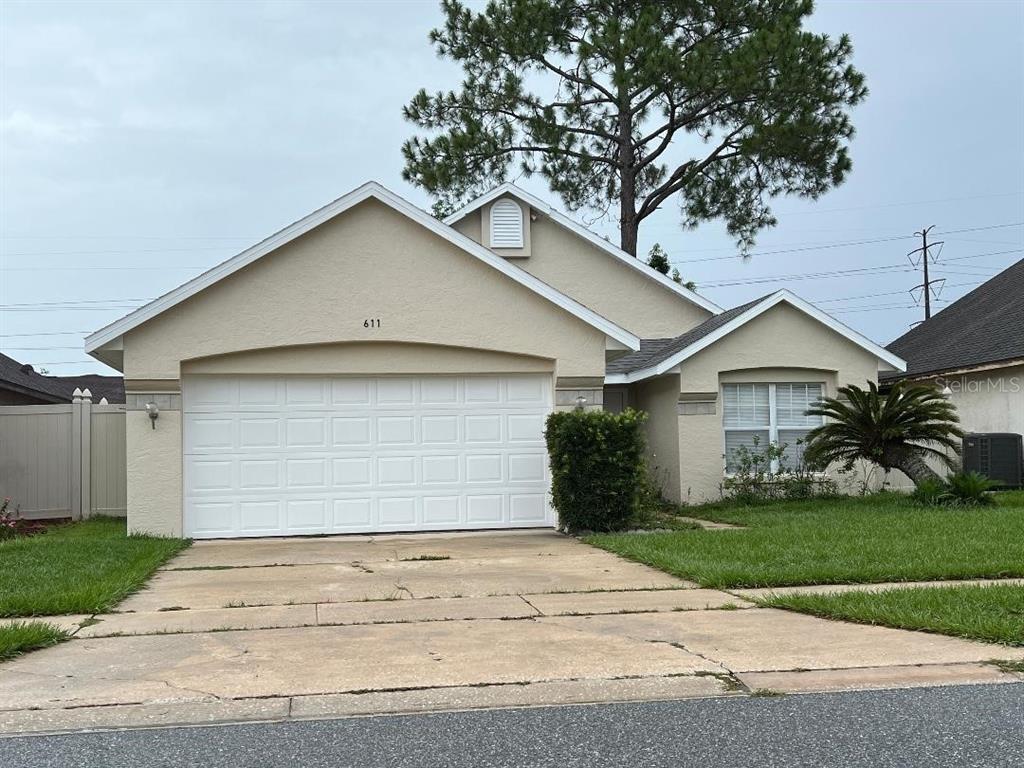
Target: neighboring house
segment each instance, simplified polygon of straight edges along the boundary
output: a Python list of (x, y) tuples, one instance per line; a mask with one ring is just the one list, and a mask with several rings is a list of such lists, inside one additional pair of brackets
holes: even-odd
[(930, 384), (945, 391), (956, 407), (964, 429), (968, 432), (1024, 433), (1024, 260), (1020, 260), (888, 345), (889, 350), (907, 361), (905, 373), (883, 377), (886, 382), (901, 379)]
[(749, 443), (754, 436), (789, 441), (813, 425), (803, 412), (808, 403), (841, 384), (876, 379), (879, 371), (902, 370), (903, 361), (785, 290), (731, 310), (724, 310), (638, 261), (524, 191), (506, 184), (441, 222), (375, 183), (368, 183), (87, 338), (86, 351), (124, 373), (127, 393), (128, 515), (131, 530), (206, 537), (551, 526), (555, 521), (549, 505), (544, 420), (555, 409), (635, 406), (649, 412), (650, 455), (669, 498), (686, 501), (716, 498), (725, 473), (725, 448)]
[(74, 389), (90, 390), (93, 402), (99, 402), (103, 397), (110, 403), (125, 403), (123, 377), (92, 375), (58, 377), (40, 374), (30, 364), (24, 364), (0, 353), (0, 405), (34, 405), (72, 402)]

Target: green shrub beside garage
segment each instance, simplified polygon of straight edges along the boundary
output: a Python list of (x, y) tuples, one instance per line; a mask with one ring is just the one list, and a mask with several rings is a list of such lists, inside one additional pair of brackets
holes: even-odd
[(628, 409), (618, 414), (595, 410), (589, 411), (579, 410), (553, 413), (547, 419), (545, 435), (550, 460), (552, 502), (559, 519), (559, 527), (567, 532), (588, 531), (613, 531), (626, 529), (638, 511), (646, 479), (644, 425), (647, 414)]

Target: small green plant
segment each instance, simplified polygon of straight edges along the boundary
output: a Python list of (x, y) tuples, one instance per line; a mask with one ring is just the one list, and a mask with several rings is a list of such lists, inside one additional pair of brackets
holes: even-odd
[(643, 429), (647, 414), (627, 408), (621, 413), (579, 410), (553, 413), (548, 418), (545, 432), (552, 477), (551, 491), (553, 505), (558, 514), (560, 527), (567, 531), (613, 531), (626, 529), (637, 514), (647, 481), (644, 457), (645, 445)]
[(943, 481), (932, 478), (925, 478), (920, 483), (910, 495), (913, 500), (921, 505), (931, 506), (942, 504), (944, 494), (946, 493), (946, 485)]
[(983, 506), (995, 504), (995, 500), (991, 491), (997, 484), (978, 472), (960, 472), (950, 474), (946, 481), (942, 501), (947, 504), (955, 506)]
[(838, 484), (832, 479), (824, 477), (812, 466), (802, 461), (792, 468), (787, 464), (787, 444), (768, 443), (762, 448), (760, 438), (754, 435), (752, 447), (741, 446), (733, 451), (730, 463), (731, 472), (722, 485), (730, 501), (745, 505), (755, 505), (777, 500), (801, 500), (826, 497), (831, 498), (839, 496)]
[(958, 472), (951, 474), (944, 481), (930, 478), (921, 481), (911, 496), (917, 503), (928, 506), (949, 506), (960, 507), (987, 506), (996, 503), (991, 490), (998, 485), (983, 475), (973, 472)]

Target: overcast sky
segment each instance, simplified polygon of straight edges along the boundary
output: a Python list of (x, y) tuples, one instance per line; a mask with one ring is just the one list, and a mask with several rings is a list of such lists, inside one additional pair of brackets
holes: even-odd
[[(401, 180), (400, 143), (412, 132), (400, 110), (416, 90), (457, 86), (459, 68), (437, 59), (426, 37), (441, 15), (435, 2), (240, 2), (0, 2), (0, 351), (60, 374), (107, 370), (82, 352), (83, 336), (371, 178), (426, 208), (431, 200)], [(906, 291), (920, 281), (907, 262), (914, 231), (933, 223), (945, 242), (935, 272), (948, 279), (940, 299), (954, 299), (1024, 255), (1024, 4), (1017, 2), (821, 2), (810, 25), (831, 34), (849, 33), (871, 93), (854, 114), (853, 170), (846, 184), (817, 201), (777, 200), (779, 227), (762, 235), (751, 259), (742, 262), (718, 222), (683, 232), (672, 204), (642, 225), (641, 250), (658, 241), (707, 297), (727, 307), (785, 286), (879, 342), (890, 342), (923, 315)], [(560, 206), (539, 178), (524, 186)], [(597, 221), (592, 227), (616, 241), (614, 221)]]

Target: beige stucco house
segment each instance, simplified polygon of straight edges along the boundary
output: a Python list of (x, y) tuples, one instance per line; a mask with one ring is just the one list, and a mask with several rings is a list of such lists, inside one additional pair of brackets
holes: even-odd
[(336, 533), (553, 526), (543, 428), (546, 415), (558, 408), (640, 408), (649, 411), (648, 444), (666, 496), (685, 502), (716, 498), (726, 470), (725, 452), (759, 437), (788, 443), (812, 425), (802, 413), (808, 403), (846, 382), (861, 382), (904, 367), (902, 360), (785, 290), (728, 311), (672, 281), (522, 190), (505, 184), (441, 222), (376, 183), (368, 183), (87, 338), (86, 352), (124, 372), (127, 396), (128, 512), (130, 530), (201, 538)]

